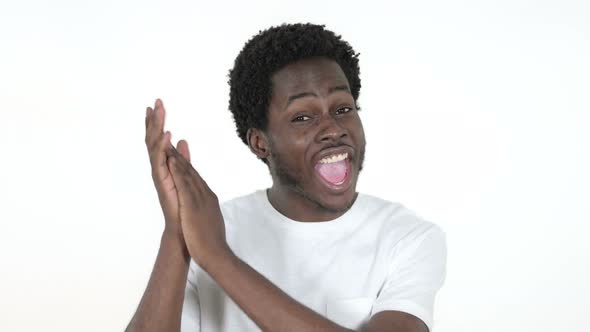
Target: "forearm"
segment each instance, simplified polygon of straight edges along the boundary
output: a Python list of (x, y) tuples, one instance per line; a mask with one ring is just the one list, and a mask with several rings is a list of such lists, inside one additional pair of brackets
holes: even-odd
[(181, 238), (165, 231), (161, 239), (160, 247), (152, 273), (140, 303), (126, 330), (127, 332), (168, 331), (180, 331), (181, 316), (190, 258)]
[(264, 331), (351, 331), (340, 326), (296, 301), (267, 279), (232, 253), (230, 253), (219, 259), (213, 260), (206, 267), (207, 271), (242, 310)]

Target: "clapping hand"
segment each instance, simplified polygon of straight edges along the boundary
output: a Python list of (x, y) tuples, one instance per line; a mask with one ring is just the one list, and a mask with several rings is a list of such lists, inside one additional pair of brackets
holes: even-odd
[(226, 241), (224, 222), (218, 199), (187, 158), (174, 148), (169, 150), (168, 165), (175, 183), (178, 195), (180, 218), (185, 241), (191, 257), (205, 269), (208, 263), (216, 258), (231, 253)]
[[(167, 164), (167, 151), (174, 148), (170, 142), (171, 134), (163, 131), (165, 122), (165, 109), (161, 100), (157, 99), (153, 108), (147, 107), (145, 120), (146, 132), (145, 141), (148, 152), (152, 170), (152, 177), (164, 215), (165, 221), (165, 231), (179, 238), (184, 243), (179, 213), (177, 190)], [(190, 155), (186, 141), (180, 140), (177, 146), (178, 152), (185, 156), (186, 160), (190, 160)]]
[(154, 180), (166, 221), (166, 228), (182, 237), (190, 256), (202, 267), (206, 269), (207, 264), (221, 255), (225, 255), (231, 252), (227, 244), (225, 234), (225, 227), (218, 199), (190, 162), (190, 153), (188, 147), (188, 143), (184, 140), (179, 141), (176, 149), (170, 142), (171, 133), (163, 133), (165, 112), (162, 102), (158, 98), (153, 111), (148, 107), (146, 118), (146, 140), (152, 166), (152, 176)]

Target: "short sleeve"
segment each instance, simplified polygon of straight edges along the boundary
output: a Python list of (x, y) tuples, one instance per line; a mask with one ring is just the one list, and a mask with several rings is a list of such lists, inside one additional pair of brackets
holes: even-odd
[(443, 284), (446, 276), (446, 260), (447, 254), (445, 233), (438, 226), (434, 225), (418, 236), (407, 236), (397, 244), (394, 250), (390, 268), (387, 278), (375, 301), (371, 313), (371, 317), (380, 311), (392, 310), (405, 312), (417, 317), (425, 323), (432, 332), (434, 303), (436, 294)]
[(185, 290), (184, 300), (182, 309), (181, 326), (181, 332), (200, 332), (200, 305), (198, 291), (196, 284), (196, 263), (191, 259)]

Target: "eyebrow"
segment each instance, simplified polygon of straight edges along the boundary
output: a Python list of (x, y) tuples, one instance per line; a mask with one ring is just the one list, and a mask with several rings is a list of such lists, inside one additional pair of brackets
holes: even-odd
[[(287, 104), (284, 109), (287, 109), (288, 107), (294, 100), (310, 96), (318, 97), (315, 93), (309, 92), (303, 92), (301, 93), (295, 94), (288, 97), (288, 99)], [(328, 96), (329, 95), (337, 91), (345, 91), (350, 93), (348, 86), (344, 85), (338, 85), (340, 86), (336, 86), (329, 88), (328, 92)]]

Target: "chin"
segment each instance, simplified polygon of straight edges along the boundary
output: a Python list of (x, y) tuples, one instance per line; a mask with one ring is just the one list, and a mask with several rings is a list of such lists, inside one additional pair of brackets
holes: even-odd
[(342, 213), (347, 211), (353, 205), (355, 198), (355, 193), (352, 193), (352, 195), (341, 196), (337, 197), (322, 197), (319, 204), (322, 208), (330, 212), (335, 213)]
[(347, 211), (354, 203), (356, 196), (356, 178), (344, 187), (338, 188), (336, 190), (332, 187), (325, 186), (325, 183), (319, 185), (318, 181), (314, 181), (315, 183), (314, 189), (310, 196), (314, 197), (314, 201), (322, 208), (332, 213), (341, 213)]

